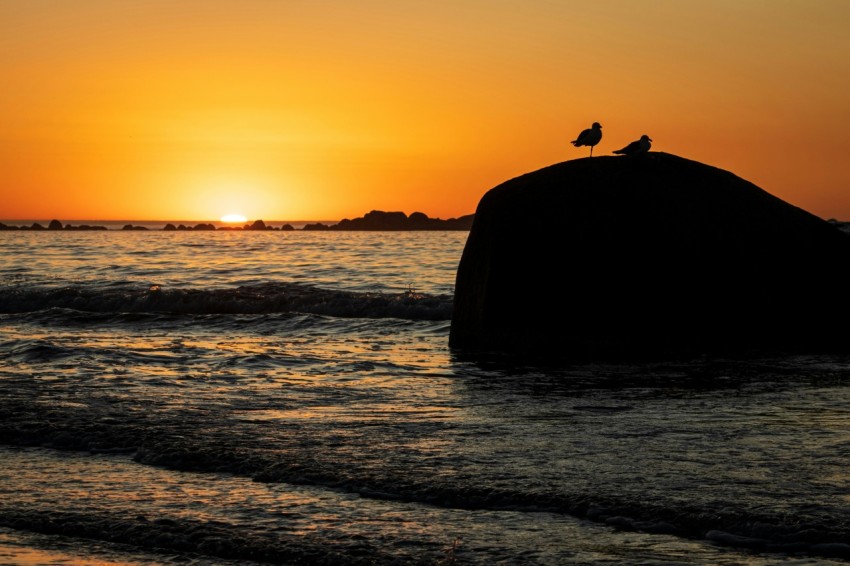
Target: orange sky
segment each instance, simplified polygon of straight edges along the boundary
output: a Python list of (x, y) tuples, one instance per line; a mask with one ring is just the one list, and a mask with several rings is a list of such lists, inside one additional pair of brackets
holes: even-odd
[(268, 220), (331, 220), (360, 216), (371, 209), (417, 211), (442, 219), (472, 213), (483, 193), (503, 180), (555, 163), (588, 155), (567, 143), (594, 120), (603, 123), (603, 138), (593, 155), (605, 155), (648, 133), (654, 148), (729, 170), (783, 199), (824, 218), (850, 219), (850, 4), (845, 0), (648, 0), (303, 1), (129, 0), (0, 0), (0, 219), (211, 220), (231, 212)]

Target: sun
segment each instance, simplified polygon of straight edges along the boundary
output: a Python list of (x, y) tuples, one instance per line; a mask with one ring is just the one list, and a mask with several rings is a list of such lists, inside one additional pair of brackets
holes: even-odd
[(247, 221), (246, 216), (240, 214), (231, 213), (223, 215), (220, 219), (221, 222), (230, 223), (242, 223)]

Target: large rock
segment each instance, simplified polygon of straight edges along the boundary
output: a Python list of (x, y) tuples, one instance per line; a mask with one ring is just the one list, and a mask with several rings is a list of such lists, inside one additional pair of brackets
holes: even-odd
[(564, 162), (510, 180), (486, 192), (479, 204), (457, 273), (449, 346), (463, 350), (529, 351), (570, 357), (690, 354), (763, 351), (850, 351), (850, 326), (845, 323), (850, 310), (850, 237), (832, 224), (779, 199), (727, 171), (665, 153), (653, 152), (641, 157), (600, 156)]

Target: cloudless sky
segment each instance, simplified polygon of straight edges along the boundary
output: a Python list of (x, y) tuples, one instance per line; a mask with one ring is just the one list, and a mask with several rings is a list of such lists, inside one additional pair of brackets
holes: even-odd
[(593, 156), (606, 155), (647, 133), (654, 141), (653, 148), (729, 170), (773, 194), (823, 218), (850, 219), (850, 0), (431, 0), (304, 0), (0, 0), (0, 219), (211, 220), (231, 212), (268, 220), (336, 220), (376, 210), (420, 211), (443, 219), (473, 213), (483, 193), (507, 179), (562, 161), (586, 157), (589, 150), (568, 144), (578, 132), (599, 120), (604, 135)]

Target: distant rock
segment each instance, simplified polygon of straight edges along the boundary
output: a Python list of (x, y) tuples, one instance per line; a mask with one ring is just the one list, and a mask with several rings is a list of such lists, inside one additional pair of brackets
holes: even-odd
[(332, 230), (401, 230), (408, 229), (408, 216), (403, 212), (388, 212), (373, 210), (364, 215), (363, 217), (350, 220), (345, 218), (337, 224), (332, 226)]
[(148, 230), (148, 228), (143, 226), (138, 226), (130, 224), (129, 224), (122, 226), (122, 230), (129, 231), (143, 231)]
[(325, 231), (331, 229), (328, 225), (321, 223), (307, 223), (301, 230), (308, 231)]
[(245, 227), (245, 229), (250, 230), (266, 230), (272, 228), (266, 225), (263, 220), (259, 219), (255, 221), (250, 225)]
[(21, 230), (25, 231), (30, 230), (34, 230), (38, 231), (42, 230), (59, 231), (72, 231), (95, 230), (107, 230), (106, 226), (95, 226), (85, 225), (74, 226), (70, 224), (63, 225), (61, 221), (55, 219), (50, 221), (46, 229), (42, 224), (36, 222), (28, 226), (13, 226), (0, 223), (0, 230)]
[(468, 215), (455, 219), (443, 220), (429, 217), (421, 212), (415, 212), (408, 216), (403, 212), (389, 212), (374, 210), (359, 218), (342, 220), (337, 224), (330, 226), (329, 230), (344, 231), (390, 231), (413, 230), (469, 230), (472, 224), (473, 215)]
[(651, 152), (639, 159), (604, 156), (567, 161), (515, 178), (488, 191), (480, 201), (458, 268), (449, 344), (456, 349), (543, 353), (563, 357), (621, 357), (764, 351), (850, 351), (850, 325), (836, 324), (849, 316), (850, 237), (833, 224), (781, 200), (732, 173), (666, 153)]
[(182, 223), (176, 226), (171, 223), (167, 223), (163, 228), (163, 230), (168, 231), (201, 231), (216, 230), (216, 228), (213, 224), (209, 223), (200, 223), (193, 226), (187, 226)]
[(64, 230), (69, 231), (94, 231), (107, 230), (106, 226), (98, 225), (89, 225), (85, 224), (74, 226), (70, 224), (66, 224), (64, 227)]

